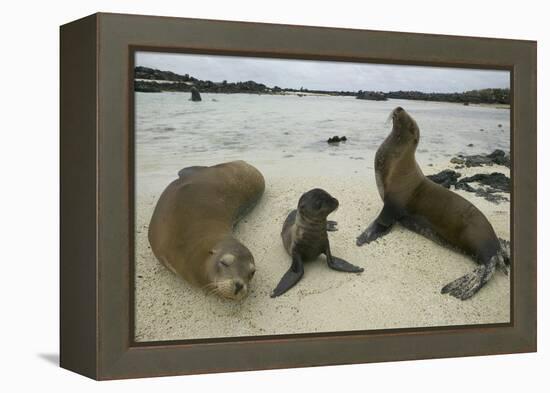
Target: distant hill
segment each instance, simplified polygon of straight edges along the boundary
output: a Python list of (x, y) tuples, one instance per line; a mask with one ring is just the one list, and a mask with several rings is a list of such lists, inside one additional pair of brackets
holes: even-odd
[(199, 80), (186, 74), (181, 75), (168, 71), (164, 71), (143, 67), (136, 67), (134, 82), (135, 91), (148, 92), (171, 91), (176, 91), (189, 92), (194, 85), (200, 92), (217, 93), (267, 93), (272, 91), (266, 85), (252, 81), (230, 83), (226, 81), (218, 82)]
[(427, 93), (416, 91), (394, 91), (390, 92), (368, 91), (359, 90), (358, 92), (350, 91), (333, 91), (285, 88), (277, 86), (269, 87), (264, 84), (253, 81), (235, 82), (214, 82), (206, 80), (200, 80), (186, 74), (182, 75), (169, 71), (164, 71), (141, 66), (136, 66), (134, 80), (134, 90), (138, 92), (155, 92), (170, 91), (189, 92), (194, 85), (202, 93), (245, 93), (268, 94), (302, 93), (336, 95), (341, 96), (353, 96), (359, 99), (381, 101), (389, 99), (398, 99), (419, 100), (464, 103), (510, 104), (509, 89), (487, 89), (475, 90), (459, 93)]
[(458, 93), (425, 93), (417, 91), (398, 91), (390, 92), (385, 94), (386, 98), (415, 100), (438, 101), (464, 103), (510, 104), (510, 93), (509, 89), (491, 88), (488, 89), (474, 90)]
[(382, 92), (366, 91), (364, 91), (360, 90), (357, 94), (356, 98), (359, 99), (367, 100), (380, 101), (384, 101), (388, 100), (388, 98), (386, 94)]
[(167, 81), (177, 81), (184, 82), (197, 81), (197, 79), (191, 77), (187, 74), (184, 75), (180, 75), (170, 71), (163, 71), (146, 67), (140, 66), (136, 66), (134, 79), (158, 80)]

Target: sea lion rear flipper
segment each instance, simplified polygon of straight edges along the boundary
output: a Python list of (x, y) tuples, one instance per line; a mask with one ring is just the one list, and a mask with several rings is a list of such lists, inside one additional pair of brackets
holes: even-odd
[(335, 221), (328, 220), (327, 223), (327, 228), (326, 230), (331, 232), (334, 231), (338, 231), (337, 224), (337, 222)]
[(391, 229), (398, 217), (397, 211), (392, 206), (392, 204), (385, 202), (383, 208), (377, 218), (372, 222), (362, 234), (357, 237), (356, 242), (357, 246), (362, 246), (363, 244), (367, 244), (387, 234)]
[(192, 167), (187, 167), (180, 170), (178, 173), (179, 178), (183, 178), (184, 177), (192, 174), (201, 169), (208, 168), (205, 166), (190, 166)]
[(342, 259), (335, 257), (331, 257), (330, 260), (327, 256), (327, 263), (330, 268), (337, 271), (355, 273), (360, 273), (364, 271), (364, 269), (360, 267), (354, 265)]
[(286, 272), (275, 289), (273, 291), (270, 296), (273, 298), (281, 295), (287, 291), (295, 285), (302, 277), (304, 273), (303, 266), (303, 262), (299, 256), (294, 256), (291, 268)]
[(327, 260), (327, 265), (332, 269), (337, 271), (353, 273), (360, 273), (364, 271), (364, 269), (360, 267), (354, 265), (340, 258), (332, 256), (330, 249), (330, 246), (327, 246), (327, 249), (325, 253)]
[(474, 295), (489, 281), (493, 274), (499, 261), (499, 255), (494, 255), (487, 264), (482, 265), (478, 267), (472, 272), (461, 277), (444, 286), (441, 291), (442, 294), (449, 294), (461, 300), (466, 300)]

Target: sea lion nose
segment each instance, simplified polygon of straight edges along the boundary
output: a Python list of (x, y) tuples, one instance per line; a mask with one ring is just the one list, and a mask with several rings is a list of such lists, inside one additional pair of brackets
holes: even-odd
[(241, 291), (244, 286), (242, 283), (238, 282), (236, 282), (235, 285), (235, 294), (237, 294)]

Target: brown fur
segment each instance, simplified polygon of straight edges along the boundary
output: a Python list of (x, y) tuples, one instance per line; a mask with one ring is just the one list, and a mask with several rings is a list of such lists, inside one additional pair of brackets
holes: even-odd
[(483, 213), (471, 203), (459, 195), (433, 182), (425, 177), (415, 158), (415, 153), (420, 137), (419, 129), (414, 119), (401, 108), (397, 108), (392, 112), (393, 124), (392, 131), (377, 151), (375, 158), (376, 181), (380, 195), (384, 202), (384, 210), (375, 221), (358, 239), (357, 245), (368, 243), (386, 234), (395, 222), (399, 222), (406, 227), (432, 239), (453, 247), (473, 257), (475, 261), (485, 266), (485, 270), (476, 270), (479, 279), (476, 283), (472, 275), (465, 276), (461, 282), (452, 283), (443, 288), (443, 292), (464, 299), (473, 296), (490, 278), (496, 266), (506, 269), (504, 265), (506, 258), (493, 228)]
[[(232, 229), (245, 212), (252, 208), (262, 195), (265, 188), (264, 178), (257, 169), (243, 161), (235, 161), (208, 167), (192, 167), (180, 171), (180, 178), (169, 184), (160, 197), (152, 216), (149, 228), (149, 242), (157, 259), (175, 273), (190, 283), (226, 297), (235, 298), (244, 297), (248, 289), (248, 283), (255, 269), (253, 256), (248, 249), (232, 236)], [(239, 296), (232, 290), (238, 282), (245, 287)]]

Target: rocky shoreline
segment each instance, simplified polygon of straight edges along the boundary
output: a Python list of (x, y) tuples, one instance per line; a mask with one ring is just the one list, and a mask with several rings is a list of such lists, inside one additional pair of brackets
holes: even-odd
[(134, 73), (134, 91), (139, 92), (151, 93), (167, 91), (171, 92), (190, 92), (193, 87), (201, 93), (218, 93), (233, 94), (238, 93), (261, 94), (276, 94), (281, 95), (290, 94), (304, 97), (310, 95), (348, 96), (363, 100), (384, 101), (391, 99), (402, 99), (461, 103), (465, 105), (474, 104), (493, 104), (510, 105), (509, 89), (485, 89), (451, 93), (428, 93), (416, 91), (394, 91), (390, 92), (372, 91), (341, 91), (311, 90), (303, 87), (299, 89), (289, 88), (284, 88), (277, 86), (269, 87), (264, 84), (253, 81), (229, 82), (225, 80), (221, 82), (216, 82), (205, 80), (200, 80), (186, 74), (182, 75), (169, 71), (163, 71), (146, 67), (136, 66)]
[[(426, 176), (431, 180), (449, 189), (452, 187), (457, 190), (462, 190), (474, 193), (490, 202), (497, 204), (504, 202), (508, 202), (509, 198), (500, 194), (505, 193), (509, 194), (511, 191), (511, 179), (501, 172), (481, 173), (466, 177), (462, 177), (462, 174), (452, 169), (446, 169), (438, 173)], [(477, 155), (467, 156), (459, 155), (450, 160), (451, 163), (456, 164), (455, 169), (497, 165), (505, 166), (510, 169), (510, 154), (498, 149), (487, 155)], [(473, 187), (471, 183), (478, 186)]]

